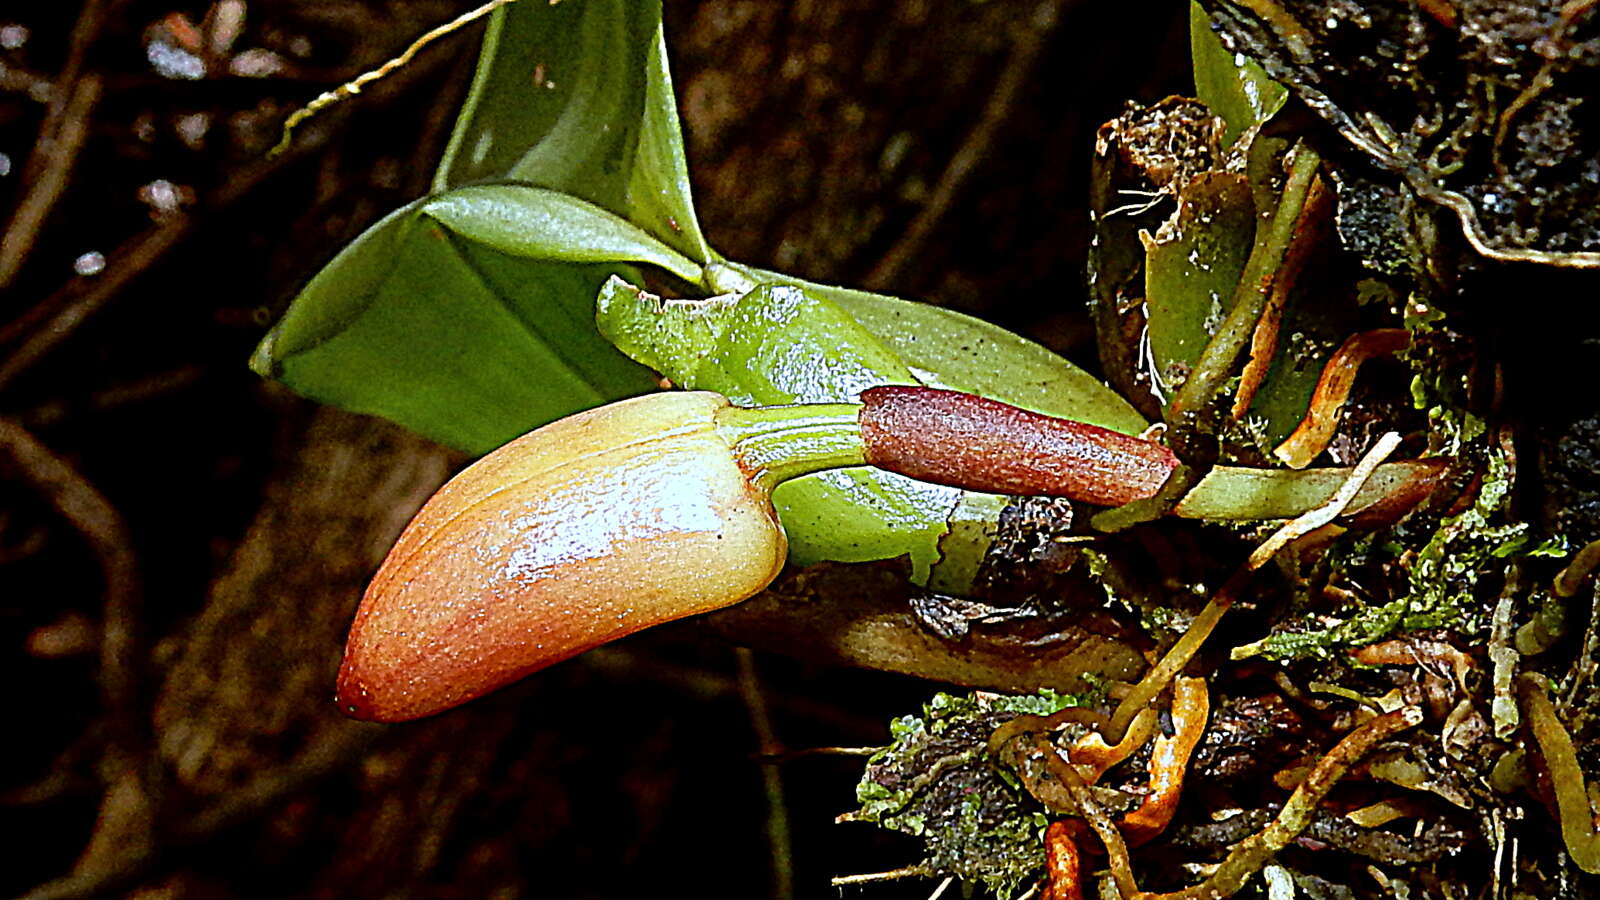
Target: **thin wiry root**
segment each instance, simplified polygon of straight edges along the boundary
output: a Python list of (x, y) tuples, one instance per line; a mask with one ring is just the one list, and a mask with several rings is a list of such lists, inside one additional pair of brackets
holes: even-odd
[(1160, 894), (1146, 893), (1124, 894), (1139, 900), (1214, 900), (1232, 895), (1253, 875), (1264, 867), (1285, 846), (1309, 826), (1321, 801), (1350, 768), (1380, 742), (1421, 722), (1423, 717), (1419, 707), (1407, 707), (1376, 717), (1349, 733), (1324, 756), (1295, 790), (1273, 822), (1260, 832), (1234, 845), (1227, 857), (1205, 882), (1179, 891)]
[(1229, 607), (1248, 576), (1262, 567), (1293, 541), (1331, 522), (1342, 514), (1375, 470), (1400, 444), (1400, 435), (1391, 432), (1384, 434), (1351, 471), (1348, 477), (1328, 502), (1286, 523), (1253, 551), (1244, 566), (1220, 588), (1164, 657), (1132, 688), (1113, 713), (1107, 732), (1108, 738), (1118, 739), (1139, 711), (1149, 706), (1155, 698), (1188, 663), (1198, 651)]
[(915, 865), (882, 872), (843, 876), (836, 876), (830, 879), (831, 886), (838, 887), (894, 881), (910, 878), (924, 878), (931, 877), (932, 873), (923, 865)]
[(1294, 432), (1273, 451), (1273, 455), (1291, 468), (1300, 469), (1305, 467), (1328, 446), (1337, 430), (1347, 400), (1360, 367), (1369, 360), (1395, 353), (1409, 345), (1411, 335), (1404, 329), (1377, 329), (1352, 335), (1327, 359), (1305, 416)]
[(1030, 793), (1049, 809), (1059, 813), (1081, 817), (1098, 836), (1105, 848), (1114, 881), (1126, 897), (1136, 890), (1126, 843), (1105, 809), (1094, 796), (1089, 784), (1073, 765), (1063, 758), (1046, 732), (1026, 731), (1013, 734), (993, 750), (997, 759), (1014, 771)]
[(1576, 553), (1569, 564), (1558, 574), (1553, 583), (1552, 590), (1560, 598), (1570, 598), (1576, 596), (1584, 583), (1600, 563), (1600, 541), (1595, 541), (1586, 545)]
[(1173, 683), (1171, 714), (1174, 734), (1157, 736), (1149, 767), (1149, 790), (1140, 806), (1127, 813), (1118, 824), (1130, 845), (1136, 846), (1147, 842), (1163, 832), (1175, 813), (1190, 758), (1205, 732), (1209, 710), (1209, 694), (1204, 678), (1179, 677)]
[(1121, 739), (1114, 745), (1108, 744), (1099, 732), (1092, 732), (1085, 735), (1074, 744), (1069, 753), (1071, 761), (1088, 783), (1095, 783), (1108, 770), (1129, 757), (1143, 747), (1157, 731), (1159, 715), (1154, 708), (1147, 708), (1137, 715)]

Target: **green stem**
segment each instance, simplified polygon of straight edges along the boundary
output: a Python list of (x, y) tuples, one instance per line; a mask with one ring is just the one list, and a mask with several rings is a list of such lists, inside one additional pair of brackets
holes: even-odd
[(836, 403), (749, 408), (726, 407), (717, 414), (719, 430), (752, 480), (770, 489), (787, 480), (820, 471), (866, 464), (858, 417), (861, 409), (860, 404)]
[(1218, 394), (1234, 374), (1234, 365), (1240, 354), (1249, 343), (1270, 295), (1273, 279), (1292, 240), (1321, 158), (1304, 143), (1296, 146), (1285, 159), (1286, 181), (1270, 220), (1260, 228), (1251, 254), (1237, 283), (1232, 306), (1227, 316), (1196, 362), (1191, 373), (1169, 407), (1169, 423), (1176, 425), (1183, 419), (1194, 423), (1211, 408)]

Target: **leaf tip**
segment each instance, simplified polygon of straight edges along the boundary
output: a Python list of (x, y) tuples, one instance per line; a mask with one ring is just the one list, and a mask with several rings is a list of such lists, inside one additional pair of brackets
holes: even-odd
[(279, 379), (282, 371), (281, 362), (276, 351), (276, 347), (279, 335), (279, 328), (275, 326), (261, 340), (249, 358), (248, 365), (251, 370), (261, 377), (272, 379)]

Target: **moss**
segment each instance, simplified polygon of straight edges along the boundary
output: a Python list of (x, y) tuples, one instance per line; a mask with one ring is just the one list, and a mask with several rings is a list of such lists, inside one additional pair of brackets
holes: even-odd
[[(1501, 571), (1505, 560), (1518, 557), (1561, 555), (1566, 552), (1562, 540), (1535, 541), (1529, 525), (1506, 514), (1510, 485), (1509, 468), (1503, 455), (1492, 453), (1481, 490), (1472, 507), (1443, 521), (1409, 566), (1405, 591), (1387, 603), (1355, 610), (1347, 619), (1328, 627), (1318, 627), (1325, 619), (1300, 618), (1285, 624), (1284, 629), (1265, 638), (1255, 647), (1264, 655), (1279, 661), (1324, 656), (1379, 640), (1393, 633), (1433, 628), (1452, 628), (1469, 632), (1482, 627), (1484, 608), (1474, 591), (1483, 576)], [(1364, 543), (1352, 556), (1386, 553), (1399, 557), (1397, 545)]]
[(890, 724), (893, 743), (872, 758), (857, 789), (857, 818), (924, 839), (925, 867), (934, 875), (953, 875), (965, 881), (980, 884), (1002, 898), (1009, 898), (1038, 875), (1044, 864), (1042, 833), (1049, 820), (1041, 806), (991, 762), (984, 750), (995, 727), (1020, 715), (1046, 715), (1083, 703), (1085, 698), (1048, 691), (1018, 696), (937, 694), (925, 707), (921, 716), (902, 716)]

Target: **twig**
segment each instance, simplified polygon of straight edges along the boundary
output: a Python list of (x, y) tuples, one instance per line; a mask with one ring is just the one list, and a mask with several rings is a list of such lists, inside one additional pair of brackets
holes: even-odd
[(24, 316), (24, 320), (9, 325), (3, 330), (9, 336), (32, 324), (32, 320), (40, 316), (48, 317), (0, 366), (0, 389), (4, 389), (18, 375), (33, 365), (74, 332), (87, 318), (105, 305), (135, 278), (163, 256), (192, 230), (194, 223), (191, 217), (176, 217), (162, 225), (125, 242), (108, 256), (106, 270), (92, 279), (75, 279)]
[[(189, 236), (208, 214), (223, 210), (250, 194), (291, 165), (316, 153), (334, 136), (332, 127), (315, 131), (313, 137), (274, 159), (259, 160), (242, 168), (207, 199), (199, 213), (172, 218), (128, 240), (109, 254), (105, 271), (91, 279), (74, 279), (18, 319), (0, 329), (0, 342), (27, 335), (23, 343), (0, 363), (0, 391), (63, 342), (87, 319), (117, 297), (124, 288)], [(412, 68), (416, 80), (429, 76), (437, 63), (432, 62)]]
[[(781, 770), (775, 761), (764, 761), (761, 766), (768, 809), (766, 827), (770, 848), (774, 883), (772, 896), (777, 900), (792, 900), (794, 893), (792, 839)], [(783, 754), (783, 748), (775, 734), (763, 692), (755, 669), (753, 652), (746, 648), (736, 648), (740, 689), (762, 757), (774, 757)]]
[(96, 723), (74, 738), (51, 762), (45, 775), (31, 782), (0, 793), (0, 807), (28, 807), (45, 805), (73, 792), (87, 794), (96, 787), (91, 776), (85, 773), (90, 769), (89, 761), (103, 743), (103, 726)]
[(121, 383), (114, 383), (75, 402), (53, 399), (27, 410), (14, 413), (15, 417), (28, 428), (39, 429), (83, 416), (90, 416), (144, 402), (193, 387), (207, 376), (207, 368), (196, 364), (186, 364), (181, 366)]
[(22, 183), (29, 186), (0, 239), (0, 290), (11, 283), (33, 243), (41, 226), (61, 194), (86, 135), (89, 115), (100, 94), (102, 83), (98, 76), (82, 76), (87, 50), (99, 33), (108, 10), (109, 0), (87, 0), (71, 32), (66, 59), (55, 81), (54, 92), (37, 140), (23, 171)]
[(884, 747), (853, 747), (830, 746), (807, 748), (770, 753), (760, 753), (755, 758), (762, 763), (782, 763), (808, 757), (823, 756), (870, 757), (884, 750)]
[(1047, 0), (1037, 7), (1031, 20), (1017, 31), (1010, 56), (977, 122), (968, 132), (962, 144), (951, 158), (925, 203), (900, 237), (863, 279), (863, 286), (870, 290), (885, 290), (896, 284), (937, 226), (947, 214), (955, 198), (981, 162), (1010, 113), (1022, 86), (1031, 78), (1043, 50), (1058, 24), (1063, 0)]
[(179, 827), (160, 835), (161, 841), (151, 843), (146, 850), (117, 859), (115, 866), (79, 872), (46, 883), (25, 894), (21, 900), (85, 900), (106, 896), (136, 884), (179, 861), (181, 851), (201, 845), (220, 832), (255, 819), (297, 793), (338, 772), (369, 748), (383, 729), (350, 723), (338, 734), (278, 770), (262, 775), (241, 789), (225, 794), (223, 799)]
[(336, 734), (281, 768), (263, 774), (242, 788), (223, 794), (221, 800), (172, 832), (172, 842), (179, 845), (197, 844), (221, 831), (255, 819), (275, 807), (285, 799), (341, 771), (359, 757), (366, 754), (385, 730), (380, 727), (351, 722), (343, 723)]
[(150, 852), (150, 826), (155, 812), (155, 767), (149, 764), (149, 725), (140, 691), (142, 660), (138, 639), (140, 581), (129, 530), (118, 512), (84, 477), (15, 422), (0, 417), (0, 448), (11, 458), (24, 477), (81, 535), (98, 561), (104, 584), (100, 655), (100, 684), (107, 730), (100, 770), (105, 785), (95, 829), (76, 867), (75, 876), (86, 877), (112, 869), (126, 856), (138, 857)]
[(0, 447), (13, 460), (25, 479), (77, 530), (94, 553), (102, 573), (104, 598), (103, 603), (100, 672), (102, 694), (107, 716), (112, 723), (110, 743), (131, 758), (134, 748), (146, 746), (142, 716), (144, 706), (138, 702), (140, 671), (137, 635), (140, 579), (128, 527), (116, 509), (80, 473), (37, 440), (24, 428), (10, 419), (0, 418)]
[(40, 135), (24, 171), (23, 183), (28, 187), (0, 238), (0, 290), (11, 284), (31, 249), (43, 224), (63, 193), (87, 134), (91, 113), (101, 94), (103, 84), (99, 75), (89, 75), (75, 81), (61, 117), (46, 123), (47, 131)]
[[(738, 696), (740, 688), (736, 678), (701, 667), (682, 665), (653, 655), (630, 649), (624, 644), (613, 644), (595, 648), (572, 662), (597, 676), (618, 683), (636, 683), (646, 678), (657, 688), (673, 691), (688, 697), (709, 701)], [(785, 693), (773, 698), (768, 705), (780, 709), (786, 717), (825, 723), (839, 730), (866, 734), (881, 732), (882, 722), (869, 716), (851, 714), (841, 711), (837, 705), (802, 696)]]
[(931, 873), (923, 865), (916, 865), (882, 872), (843, 876), (836, 876), (830, 879), (831, 886), (835, 887), (886, 882), (916, 877), (931, 877)]

